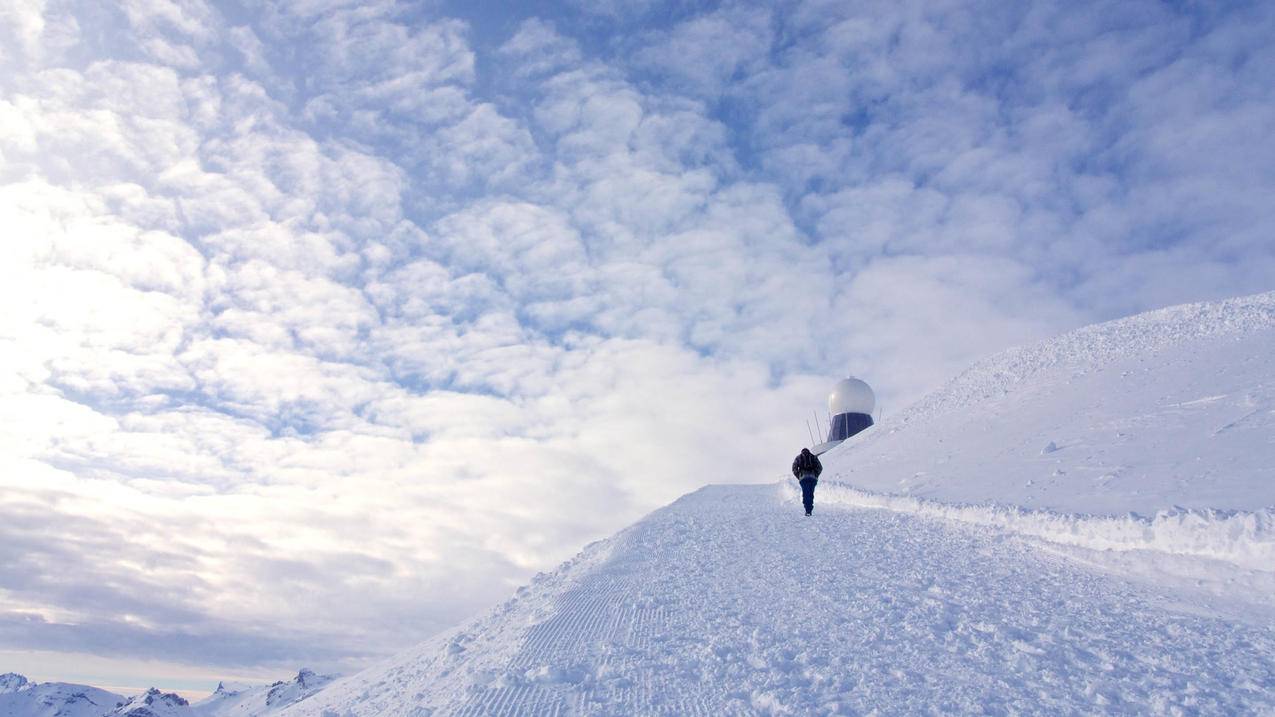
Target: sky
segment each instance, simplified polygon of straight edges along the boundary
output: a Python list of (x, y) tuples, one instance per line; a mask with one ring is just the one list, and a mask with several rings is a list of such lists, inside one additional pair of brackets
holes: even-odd
[(21, 0), (0, 9), (0, 671), (125, 688), (211, 689), (218, 679), (280, 679), (304, 666), (348, 673), (483, 611), (581, 548), (705, 483), (776, 481), (808, 438), (806, 422), (837, 378), (855, 374), (871, 383), (887, 416), (991, 352), (1145, 309), (1275, 289), (1275, 7), (1272, 3), (961, 1), (702, 3), (680, 0), (483, 2), (122, 0), (115, 3)]

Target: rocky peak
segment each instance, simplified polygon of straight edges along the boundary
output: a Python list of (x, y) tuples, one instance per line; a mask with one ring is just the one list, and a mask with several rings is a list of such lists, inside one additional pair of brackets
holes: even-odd
[(0, 674), (0, 694), (16, 692), (32, 685), (25, 676), (15, 673), (11, 673)]

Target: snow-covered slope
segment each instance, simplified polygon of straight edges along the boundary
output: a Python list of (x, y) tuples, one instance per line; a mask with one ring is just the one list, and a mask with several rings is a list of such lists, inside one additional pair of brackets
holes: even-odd
[(115, 708), (124, 698), (108, 691), (82, 685), (62, 683), (31, 683), (23, 676), (9, 673), (0, 677), (0, 717), (102, 717)]
[(712, 486), (684, 498), (544, 575), (486, 616), (329, 688), (283, 712), (288, 717), (367, 715), (673, 714), (852, 714), (865, 712), (1268, 713), (1275, 709), (1275, 489), (1275, 293), (1217, 303), (1177, 307), (1097, 326), (986, 359), (925, 400), (826, 455), (815, 517), (801, 516), (791, 480), (772, 486)]
[(332, 687), (282, 713), (290, 717), (447, 715), (634, 714), (685, 715), (919, 713), (1090, 713), (1096, 711), (1170, 713), (1176, 709), (1248, 714), (1275, 706), (1275, 634), (1268, 628), (1202, 614), (1139, 584), (1107, 577), (996, 531), (884, 511), (821, 506), (807, 519), (779, 486), (711, 486), (682, 499), (609, 540), (592, 546), (557, 572), (540, 578), (490, 615)]
[(1008, 351), (979, 362), (938, 392), (824, 455), (825, 476), (870, 491), (965, 503), (993, 502), (1065, 512), (1094, 514), (1151, 513), (1176, 507), (1251, 511), (1275, 507), (1275, 292), (1219, 302), (1177, 306), (1089, 327), (1028, 347)]

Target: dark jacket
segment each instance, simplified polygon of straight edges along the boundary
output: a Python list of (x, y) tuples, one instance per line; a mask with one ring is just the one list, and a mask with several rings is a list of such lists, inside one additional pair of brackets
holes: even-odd
[(792, 465), (792, 471), (794, 475), (799, 478), (805, 474), (813, 474), (816, 478), (822, 473), (822, 465), (818, 458), (807, 449), (803, 449), (801, 453), (797, 456)]

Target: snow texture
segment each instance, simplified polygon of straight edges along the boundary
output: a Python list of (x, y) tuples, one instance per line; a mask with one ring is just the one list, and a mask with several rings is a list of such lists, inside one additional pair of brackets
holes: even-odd
[(786, 486), (711, 486), (685, 497), (606, 542), (592, 546), (558, 572), (540, 578), (490, 615), (385, 664), (341, 682), (282, 713), (291, 717), (386, 715), (666, 714), (671, 715), (1029, 712), (1053, 713), (1202, 711), (1208, 713), (1253, 713), (1275, 706), (1275, 634), (1266, 626), (1195, 613), (1157, 589), (1090, 570), (1000, 530), (889, 511), (817, 503), (815, 516), (805, 519)]
[[(874, 493), (907, 495), (950, 503), (1011, 505), (1076, 514), (1164, 514), (1160, 524), (1226, 521), (1228, 529), (1257, 531), (1270, 540), (1271, 509), (1275, 502), (1275, 292), (1219, 302), (1177, 306), (1085, 328), (1024, 348), (1011, 350), (979, 362), (937, 392), (823, 455), (824, 477)], [(1269, 555), (1269, 542), (1253, 559)]]
[[(876, 494), (824, 479), (818, 489), (821, 501), (851, 506), (881, 508), (911, 514), (1000, 528), (1022, 535), (1097, 550), (1151, 550), (1180, 555), (1216, 559), (1243, 568), (1270, 570), (1275, 568), (1275, 510), (1229, 511), (1175, 509), (1163, 510), (1150, 517), (1131, 516), (1100, 516), (1065, 514), (992, 504), (952, 504), (906, 496)], [(799, 500), (799, 488), (788, 486)]]

